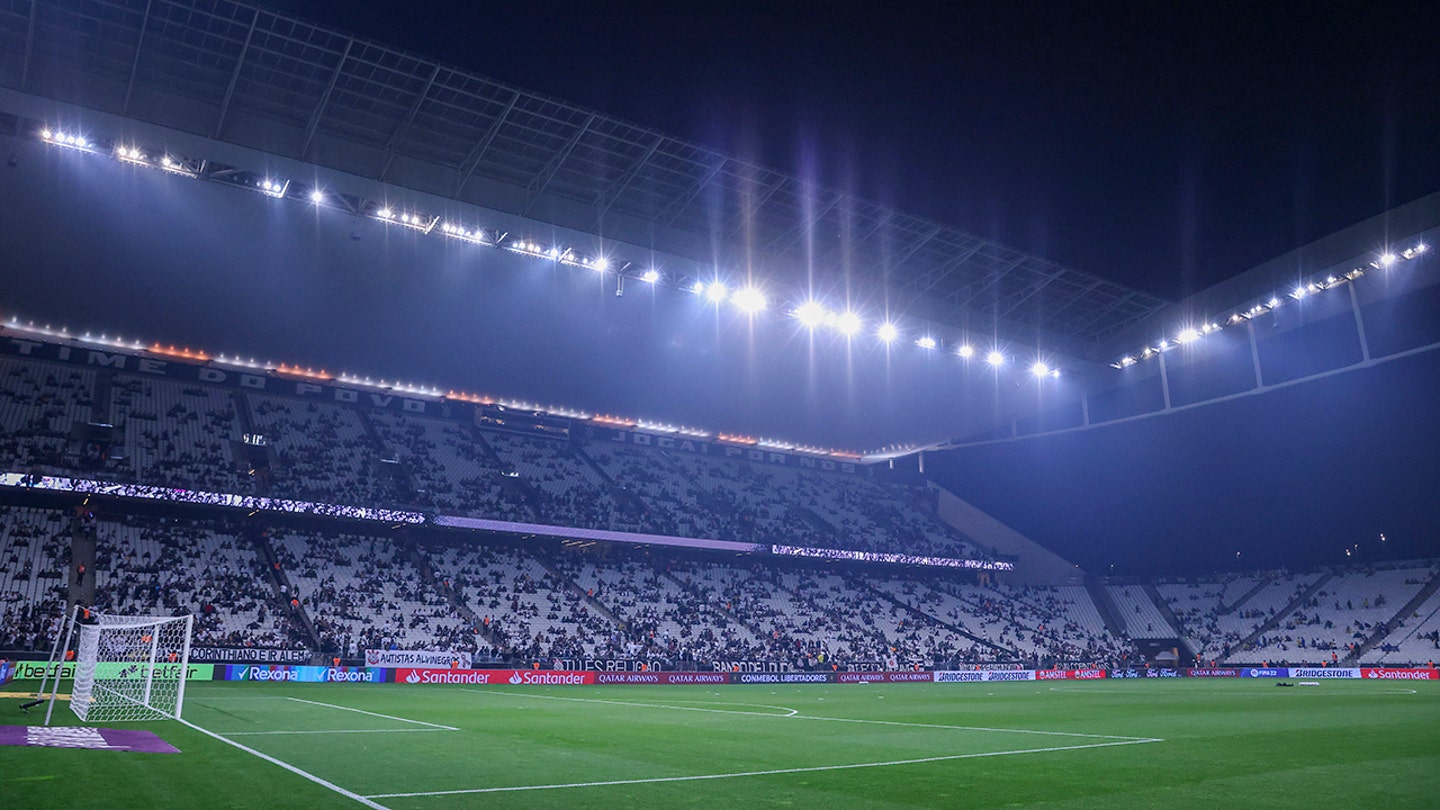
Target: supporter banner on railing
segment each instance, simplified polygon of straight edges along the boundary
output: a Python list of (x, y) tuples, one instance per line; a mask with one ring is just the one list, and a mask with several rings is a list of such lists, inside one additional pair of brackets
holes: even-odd
[(164, 360), (111, 349), (95, 349), (9, 337), (0, 341), (0, 353), (46, 360), (93, 368), (106, 368), (130, 374), (229, 387), (275, 394), (282, 394), (419, 414), (436, 415), (453, 408), (466, 406), (451, 402), (441, 402), (433, 398), (409, 397), (387, 391), (363, 391), (315, 379), (297, 379), (263, 369), (231, 369), (181, 360)]
[(1054, 669), (1050, 670), (1036, 670), (1035, 675), (1035, 680), (1093, 680), (1106, 678), (1106, 671), (1102, 669)]
[(963, 670), (961, 671), (937, 671), (932, 673), (934, 682), (939, 683), (1033, 681), (1037, 679), (1036, 670)]
[(609, 658), (556, 658), (554, 666), (558, 669), (581, 670), (591, 670), (609, 672), (658, 672), (665, 668), (663, 662), (655, 659)]
[(1232, 678), (1241, 676), (1241, 671), (1236, 668), (1190, 668), (1183, 671), (1186, 677), (1228, 677)]
[(800, 547), (784, 545), (771, 545), (770, 550), (773, 555), (833, 560), (847, 560), (890, 564), (982, 570), (1014, 570), (1013, 563), (1003, 561), (949, 558), (902, 554), (821, 548)]
[(1240, 669), (1240, 676), (1246, 678), (1281, 678), (1290, 677), (1290, 670), (1287, 668), (1263, 667), (1246, 667)]
[(394, 672), (394, 682), (414, 685), (427, 684), (492, 685), (503, 686), (566, 685), (590, 685), (596, 683), (596, 671), (555, 670), (488, 670), (421, 668), (397, 668), (388, 672)]
[[(96, 676), (100, 678), (131, 680), (143, 680), (146, 672), (137, 665), (117, 662), (99, 662), (96, 666)], [(47, 672), (54, 674), (54, 667), (48, 661), (13, 661), (15, 679), (39, 679), (45, 677)], [(215, 666), (211, 664), (190, 663), (186, 671), (186, 681), (206, 681), (215, 679)], [(157, 666), (155, 670), (156, 677), (167, 679), (177, 678), (181, 664), (164, 663)], [(60, 678), (74, 678), (74, 661), (61, 664)]]
[(875, 671), (873, 672), (838, 672), (835, 677), (835, 683), (902, 683), (933, 682), (932, 672), (928, 671)]
[(7, 684), (12, 680), (14, 673), (14, 666), (9, 660), (0, 660), (0, 686)]
[(715, 685), (731, 683), (731, 674), (720, 672), (646, 672), (624, 671), (597, 671), (593, 683), (605, 685)]
[(1303, 668), (1291, 667), (1288, 671), (1288, 677), (1299, 679), (1359, 679), (1362, 671), (1358, 668), (1320, 667)]
[(57, 476), (42, 476), (12, 472), (0, 474), (0, 486), (34, 490), (43, 490), (204, 505), (388, 522), (417, 524), (425, 522), (425, 514), (408, 511), (202, 491)]
[(365, 665), (370, 667), (391, 668), (409, 667), (418, 668), (447, 668), (470, 669), (472, 665), (472, 653), (463, 651), (455, 652), (428, 650), (367, 650), (365, 652)]
[(1440, 672), (1435, 669), (1419, 668), (1362, 667), (1361, 671), (1363, 679), (1401, 680), (1418, 680), (1433, 681), (1440, 680)]
[(240, 648), (206, 647), (191, 647), (190, 660), (197, 662), (230, 663), (269, 663), (302, 664), (308, 663), (314, 654), (308, 650), (240, 647)]
[(743, 552), (758, 552), (766, 550), (767, 546), (760, 544), (698, 538), (689, 538), (545, 524), (539, 524), (442, 514), (432, 518), (433, 524), (447, 527), (518, 534), (653, 545), (672, 546)]
[(219, 679), (234, 681), (329, 683), (385, 683), (390, 670), (378, 668), (274, 665), (262, 665), (229, 664), (224, 666)]

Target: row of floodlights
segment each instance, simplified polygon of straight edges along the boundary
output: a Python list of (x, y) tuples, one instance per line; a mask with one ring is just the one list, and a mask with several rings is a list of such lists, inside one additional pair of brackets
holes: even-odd
[[(1233, 313), (1222, 322), (1212, 322), (1197, 326), (1185, 326), (1178, 331), (1173, 341), (1167, 338), (1134, 354), (1127, 355), (1109, 365), (1121, 370), (1180, 346), (1193, 343), (1228, 326), (1235, 326), (1280, 308), (1287, 302), (1278, 296), (1273, 295), (1266, 300), (1257, 302), (1246, 308)], [(1339, 275), (1331, 274), (1324, 277), (1316, 277), (1300, 284), (1287, 294), (1287, 298), (1297, 301), (1355, 280), (1366, 274), (1367, 270), (1362, 265)], [(1388, 269), (1400, 262), (1416, 258), (1428, 252), (1428, 246), (1421, 241), (1399, 252), (1385, 251), (1366, 264), (1372, 270)]]
[[(474, 228), (427, 213), (384, 205), (367, 209), (368, 215), (383, 223), (406, 227), (428, 234), (437, 230), (440, 235), (602, 273), (613, 272), (654, 285), (664, 280), (659, 270), (652, 268), (626, 274), (628, 263), (618, 265), (604, 256), (588, 256), (566, 246), (545, 245), (527, 238), (511, 238), (510, 234)], [(689, 282), (681, 287), (717, 305), (728, 304), (751, 316), (770, 309), (771, 301), (762, 288), (752, 285), (734, 288), (719, 278)], [(850, 339), (865, 332), (865, 320), (853, 310), (833, 311), (814, 301), (805, 301), (787, 310), (808, 329), (828, 328)], [(339, 202), (320, 188), (293, 183), (284, 177), (251, 175), (240, 183), (274, 199), (303, 198), (318, 206)], [(120, 160), (196, 176), (198, 172), (193, 163), (164, 154), (158, 164), (152, 162), (152, 156), (134, 146), (116, 144), (114, 154)], [(40, 134), (46, 142), (94, 152), (95, 143), (76, 133), (43, 129)], [(901, 338), (901, 329), (894, 323), (886, 320), (873, 331), (879, 342), (890, 345)], [(939, 338), (923, 334), (912, 341), (919, 348), (932, 351), (941, 347)], [(1037, 377), (1059, 377), (1059, 370), (1037, 361), (1030, 369)], [(985, 361), (996, 368), (1006, 365), (1009, 359), (997, 349), (985, 354)], [(959, 346), (955, 354), (967, 361), (977, 354), (969, 343)]]

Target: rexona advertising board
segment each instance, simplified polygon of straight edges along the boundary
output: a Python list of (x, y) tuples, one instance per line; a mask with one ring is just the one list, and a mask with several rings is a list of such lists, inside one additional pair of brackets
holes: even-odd
[(551, 670), (489, 670), (422, 668), (398, 668), (394, 671), (394, 682), (413, 685), (422, 684), (446, 684), (512, 686), (560, 685), (595, 685), (597, 673), (593, 671)]
[(294, 683), (385, 683), (388, 670), (380, 668), (270, 665), (232, 665), (224, 665), (222, 679), (229, 681), (248, 681)]
[[(104, 679), (143, 680), (146, 676), (146, 670), (142, 665), (114, 662), (101, 662), (96, 665), (96, 677)], [(43, 661), (15, 661), (13, 675), (15, 679), (42, 679), (48, 671), (53, 674), (53, 665)], [(215, 679), (215, 665), (190, 663), (187, 668), (186, 681), (206, 681)], [(163, 679), (174, 679), (179, 675), (180, 664), (163, 663), (156, 666), (155, 677)], [(75, 662), (68, 662), (61, 665), (61, 678), (68, 679), (73, 678)]]
[(1367, 667), (1361, 669), (1362, 677), (1368, 679), (1426, 681), (1433, 681), (1440, 680), (1440, 672), (1435, 669), (1421, 668), (1389, 668)]
[(939, 683), (994, 682), (1014, 681), (1033, 681), (1037, 679), (1036, 670), (1008, 670), (1000, 671), (990, 670), (988, 671), (937, 671), (932, 673), (934, 682)]

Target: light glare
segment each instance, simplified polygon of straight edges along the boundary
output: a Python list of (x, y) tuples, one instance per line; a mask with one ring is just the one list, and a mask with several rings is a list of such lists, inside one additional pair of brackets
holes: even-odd
[(990, 351), (986, 358), (987, 363), (993, 366), (998, 367), (1004, 364), (1006, 357), (998, 351)]
[(898, 338), (898, 328), (893, 324), (888, 322), (881, 325), (877, 330), (877, 337), (881, 340), (887, 343), (892, 342)]

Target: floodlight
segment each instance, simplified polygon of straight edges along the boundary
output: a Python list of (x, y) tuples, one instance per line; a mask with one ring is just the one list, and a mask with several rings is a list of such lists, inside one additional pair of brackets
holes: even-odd
[(1201, 338), (1201, 333), (1193, 327), (1187, 327), (1178, 334), (1177, 341), (1181, 344), (1185, 344), (1193, 342)]
[(1424, 242), (1418, 244), (1412, 249), (1413, 253), (1417, 254), (1421, 254), (1427, 251), (1428, 247)]
[(708, 299), (716, 304), (725, 301), (729, 295), (729, 291), (726, 285), (722, 282), (715, 280), (705, 287), (705, 294)]
[(1038, 378), (1042, 378), (1050, 374), (1051, 369), (1044, 362), (1036, 361), (1030, 368), (1031, 372)]
[(592, 266), (599, 271), (606, 271), (609, 267), (609, 263), (607, 259), (603, 257), (593, 260)]
[(310, 192), (309, 198), (312, 203), (319, 204), (324, 202), (325, 196), (323, 192), (318, 189), (315, 189)]
[(881, 340), (887, 343), (892, 342), (898, 338), (898, 329), (894, 324), (887, 322), (881, 325), (877, 330), (877, 337)]
[(975, 349), (969, 344), (962, 344), (957, 351), (957, 354), (961, 357), (967, 359), (973, 357)]
[(1279, 305), (1279, 301), (1278, 298), (1272, 297), (1267, 303), (1267, 307), (1273, 308)]
[(932, 337), (928, 336), (924, 336), (916, 340), (915, 344), (921, 348), (926, 349), (934, 349), (938, 345), (936, 340)]
[(807, 327), (813, 329), (824, 322), (828, 313), (822, 305), (813, 301), (807, 301), (796, 308), (792, 313)]
[(390, 208), (386, 207), (381, 209), (377, 212), (377, 216), (383, 219), (389, 219), (393, 217), (393, 212)]
[(993, 366), (998, 367), (1004, 364), (1005, 360), (1005, 356), (998, 351), (993, 350), (987, 354), (986, 362)]
[(1392, 265), (1396, 262), (1397, 258), (1395, 254), (1387, 252), (1380, 257), (1380, 264), (1385, 267), (1388, 267)]
[(698, 280), (694, 282), (691, 288), (692, 292), (696, 294), (702, 294), (706, 291), (706, 286), (704, 282)]
[(641, 280), (650, 283), (654, 283), (658, 281), (660, 277), (660, 275), (658, 271), (654, 269), (647, 269), (641, 276)]
[(835, 328), (844, 335), (851, 336), (859, 332), (863, 326), (863, 322), (859, 315), (851, 311), (847, 311), (838, 315), (835, 321)]
[(765, 309), (767, 305), (766, 296), (756, 287), (746, 287), (735, 292), (731, 299), (741, 310), (748, 312), (757, 312)]

